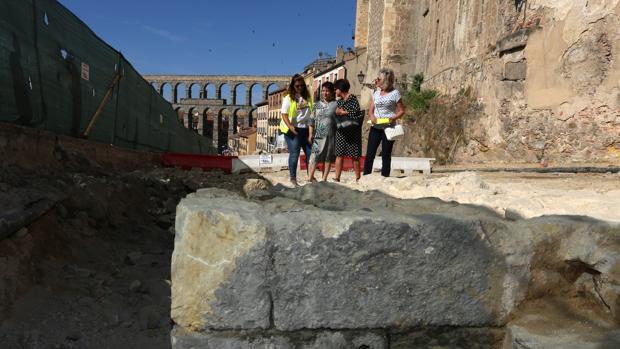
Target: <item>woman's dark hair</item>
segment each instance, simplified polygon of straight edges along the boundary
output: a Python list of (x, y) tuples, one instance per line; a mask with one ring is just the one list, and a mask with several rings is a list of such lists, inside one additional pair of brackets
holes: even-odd
[(334, 84), (332, 82), (326, 81), (327, 82), (323, 82), (321, 88), (327, 88), (333, 95), (335, 91), (334, 87)]
[(334, 88), (346, 93), (349, 92), (350, 87), (350, 83), (345, 79), (339, 79), (334, 82)]
[(310, 99), (310, 94), (305, 83), (305, 81), (303, 77), (299, 74), (295, 74), (292, 78), (288, 89), (288, 94), (291, 98), (293, 100), (296, 94), (296, 91), (294, 86), (296, 82), (299, 82), (303, 85), (302, 90), (300, 93), (301, 97), (302, 97), (306, 100)]

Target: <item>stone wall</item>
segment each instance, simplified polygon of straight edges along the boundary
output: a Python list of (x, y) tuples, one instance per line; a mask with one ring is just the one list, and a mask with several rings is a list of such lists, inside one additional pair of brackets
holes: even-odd
[[(354, 56), (348, 58), (345, 62), (346, 77), (349, 81), (351, 86), (350, 91), (354, 92), (359, 100), (361, 97), (360, 92), (362, 91), (363, 87), (359, 82), (358, 76), (359, 72), (364, 72), (366, 67), (367, 55), (367, 50), (364, 48), (357, 49)], [(365, 76), (365, 82), (373, 78), (370, 76)]]
[[(456, 154), (456, 160), (462, 162), (496, 161), (525, 162), (549, 161), (559, 164), (574, 162), (620, 162), (620, 64), (616, 58), (620, 55), (620, 46), (616, 44), (620, 35), (620, 0), (574, 1), (549, 0), (491, 1), (476, 0), (403, 2), (385, 0), (370, 2), (370, 13), (368, 74), (373, 74), (379, 66), (392, 67), (400, 79), (406, 74), (409, 81), (415, 73), (425, 73), (425, 88), (433, 88), (452, 95), (470, 86), (484, 109)], [(371, 24), (378, 16), (383, 19), (380, 28)], [(381, 53), (370, 48), (382, 46)], [(373, 6), (382, 10), (373, 12)]]
[[(415, 36), (415, 21), (413, 17), (413, 10), (417, 2), (413, 1), (393, 0), (386, 0), (383, 16), (382, 64), (382, 66), (388, 66), (405, 74), (410, 70), (415, 61), (413, 53), (409, 48), (409, 44)], [(397, 77), (402, 78), (402, 74)]]
[(358, 0), (356, 8), (356, 17), (355, 40), (355, 48), (367, 47), (368, 31), (369, 19), (368, 15), (369, 5), (369, 0)]
[(384, 0), (370, 0), (369, 5), (368, 43), (367, 60), (368, 58), (368, 71), (367, 75), (374, 75), (380, 69), (382, 56), (383, 20)]

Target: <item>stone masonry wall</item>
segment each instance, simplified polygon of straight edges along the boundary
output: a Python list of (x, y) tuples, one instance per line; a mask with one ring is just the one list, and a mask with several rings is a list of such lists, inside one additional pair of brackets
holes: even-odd
[(370, 0), (369, 9), (368, 47), (368, 65), (367, 69), (368, 71), (367, 76), (374, 76), (381, 66), (383, 29), (383, 18), (384, 0)]
[(363, 47), (367, 47), (368, 41), (368, 34), (369, 18), (368, 14), (369, 6), (369, 0), (357, 0), (356, 15), (355, 42), (355, 47), (358, 48)]
[[(386, 0), (383, 17), (382, 63), (382, 66), (388, 66), (404, 74), (411, 70), (412, 66), (415, 62), (415, 58), (412, 51), (408, 48), (409, 44), (415, 36), (414, 28), (415, 24), (412, 11), (416, 4), (414, 1), (400, 0)], [(402, 74), (397, 76), (402, 79)]]
[[(484, 1), (479, 0), (431, 1), (384, 1), (371, 2), (369, 15), (371, 24), (368, 37), (368, 74), (374, 74), (380, 65), (394, 68), (398, 79), (405, 74), (410, 78), (420, 72), (425, 74), (425, 88), (433, 88), (450, 95), (470, 87), (483, 107), (484, 112), (467, 132), (463, 145), (455, 154), (457, 162), (503, 161), (527, 163), (545, 161), (560, 164), (575, 162), (620, 162), (620, 64), (616, 57), (620, 56), (620, 47), (617, 43), (620, 36), (620, 0), (571, 1), (555, 0)], [(381, 30), (374, 28), (372, 24), (379, 17), (383, 18)], [(382, 47), (380, 56), (373, 48), (378, 45)], [(380, 12), (372, 11), (379, 6), (384, 5)]]

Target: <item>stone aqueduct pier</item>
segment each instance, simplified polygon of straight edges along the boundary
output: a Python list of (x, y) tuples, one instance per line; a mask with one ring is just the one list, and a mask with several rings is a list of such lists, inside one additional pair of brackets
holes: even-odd
[[(260, 86), (262, 100), (266, 100), (269, 92), (289, 86), (290, 76), (211, 75), (145, 75), (144, 77), (163, 97), (166, 90), (171, 89), (169, 100), (186, 127), (194, 129), (201, 134), (213, 139), (213, 145), (219, 149), (226, 144), (229, 135), (237, 132), (235, 125), (239, 123), (246, 126), (253, 126), (253, 105), (261, 101), (252, 99), (252, 91)], [(245, 98), (241, 104), (237, 91), (245, 88)], [(230, 92), (228, 96), (223, 95), (223, 91), (227, 87)]]

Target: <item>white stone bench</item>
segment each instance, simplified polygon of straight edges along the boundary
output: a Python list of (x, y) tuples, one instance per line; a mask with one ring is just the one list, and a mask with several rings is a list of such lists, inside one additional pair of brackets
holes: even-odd
[(238, 173), (247, 171), (262, 172), (274, 172), (283, 170), (288, 168), (288, 161), (289, 153), (282, 153), (280, 154), (248, 155), (240, 156), (232, 162), (232, 173)]
[[(405, 175), (412, 175), (414, 171), (420, 171), (426, 174), (431, 174), (431, 161), (435, 161), (435, 158), (424, 158), (402, 157), (392, 157), (391, 162), (391, 167), (392, 173), (396, 172), (396, 174), (401, 173)], [(376, 157), (373, 163), (373, 171), (381, 171), (382, 162), (381, 157)]]

